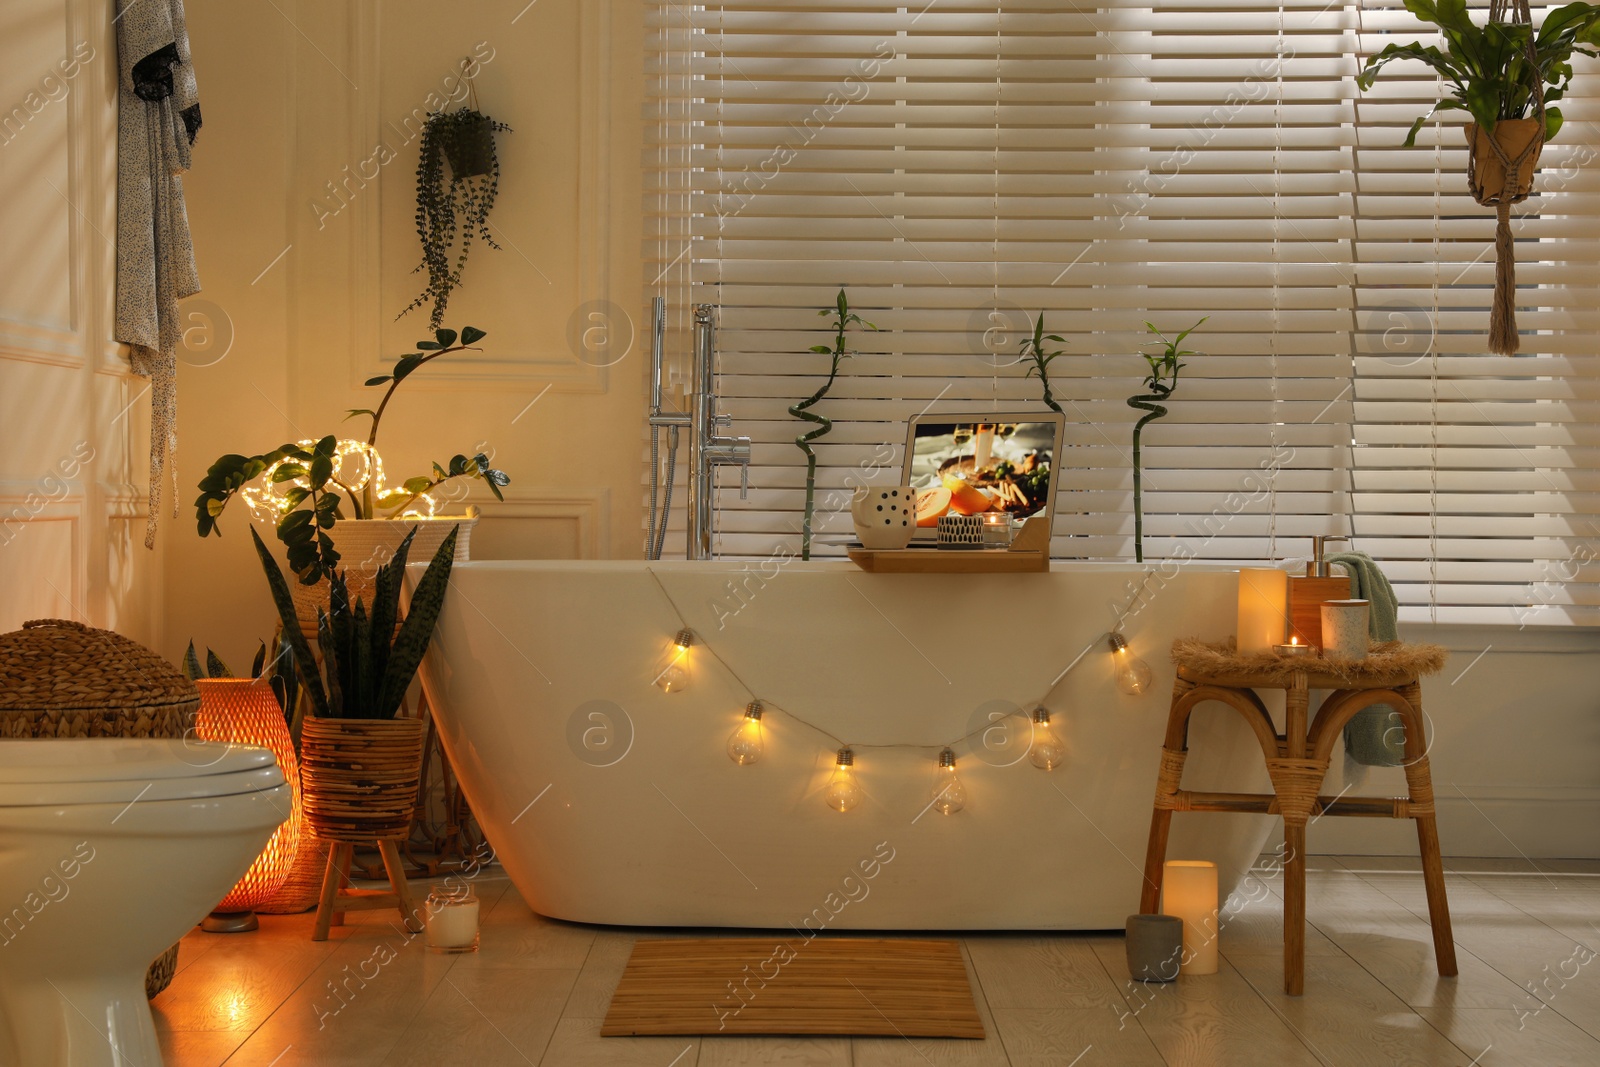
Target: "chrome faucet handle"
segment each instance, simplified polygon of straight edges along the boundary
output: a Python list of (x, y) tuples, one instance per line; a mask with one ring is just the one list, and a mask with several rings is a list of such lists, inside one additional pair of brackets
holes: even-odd
[(716, 413), (711, 416), (711, 422), (713, 427), (719, 426), (728, 427), (733, 424), (733, 415), (726, 413)]

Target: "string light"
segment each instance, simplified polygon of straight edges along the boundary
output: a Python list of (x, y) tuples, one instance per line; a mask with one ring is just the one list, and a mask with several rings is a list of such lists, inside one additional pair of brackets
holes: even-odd
[(837, 751), (835, 769), (824, 792), (824, 799), (828, 806), (842, 813), (850, 811), (858, 805), (861, 798), (861, 791), (854, 773), (854, 759), (852, 750), (848, 747), (842, 747)]
[(729, 738), (727, 749), (730, 758), (737, 764), (742, 766), (752, 764), (759, 760), (763, 751), (763, 741), (761, 721), (763, 710), (761, 701), (753, 700), (747, 705), (740, 725)]
[(1153, 681), (1153, 671), (1145, 661), (1132, 654), (1125, 637), (1119, 632), (1113, 632), (1108, 635), (1108, 642), (1113, 658), (1115, 683), (1120, 691), (1130, 696), (1140, 696), (1148, 691)]
[(693, 634), (688, 628), (679, 629), (673, 640), (673, 648), (670, 660), (665, 668), (657, 674), (652, 683), (667, 693), (679, 693), (688, 689), (693, 679), (688, 668), (688, 653), (693, 644)]
[(1042, 705), (1035, 708), (1032, 714), (1032, 736), (1029, 754), (1031, 762), (1040, 769), (1051, 771), (1065, 762), (1066, 750), (1059, 737), (1051, 726), (1050, 712)]
[[(853, 746), (821, 725), (763, 700), (713, 646), (707, 644), (706, 651), (751, 698), (738, 727), (729, 738), (726, 751), (736, 764), (745, 765), (758, 761), (764, 753), (763, 712), (775, 708), (838, 745), (835, 766), (823, 794), (825, 802), (835, 810), (846, 813), (858, 805), (863, 795), (855, 770)], [(995, 727), (992, 719), (968, 734), (937, 745), (894, 743), (864, 745), (871, 748), (933, 749), (938, 752), (933, 805), (944, 814), (954, 814), (964, 808), (965, 788), (956, 773), (954, 747)], [(683, 691), (689, 684), (688, 657), (696, 639), (677, 604), (653, 568), (645, 568), (676, 615), (681, 627), (674, 635), (669, 665), (655, 677), (654, 684), (668, 693)], [(1048, 771), (1066, 764), (1068, 749), (1052, 725), (1050, 712), (1040, 703), (1029, 716), (1033, 732), (1028, 754), (1033, 765)], [(1147, 692), (1155, 675), (1147, 663), (1133, 654), (1119, 628), (1106, 636), (1113, 655), (1116, 683), (1122, 692), (1137, 696)], [(1094, 647), (1096, 637), (1049, 683), (1048, 696)], [(1010, 714), (1026, 714), (1019, 709)]]
[(956, 762), (954, 752), (949, 748), (945, 748), (939, 754), (937, 766), (936, 781), (933, 793), (935, 809), (946, 815), (955, 814), (963, 809), (966, 797), (964, 785), (956, 774)]
[[(374, 498), (379, 500), (392, 491), (387, 487), (382, 459), (377, 450), (362, 440), (344, 439), (338, 441), (333, 455), (330, 482), (352, 495), (359, 495), (371, 484)], [(290, 490), (309, 488), (309, 478), (304, 475), (282, 481), (275, 480), (278, 469), (286, 464), (299, 465), (298, 459), (286, 458), (269, 466), (258, 479), (259, 485), (240, 488), (240, 495), (253, 515), (259, 519), (275, 521), (300, 504), (290, 504), (287, 495)], [(439, 502), (429, 493), (423, 493), (410, 502), (397, 518), (432, 518), (438, 513)], [(295, 443), (308, 452), (318, 443), (308, 438)]]

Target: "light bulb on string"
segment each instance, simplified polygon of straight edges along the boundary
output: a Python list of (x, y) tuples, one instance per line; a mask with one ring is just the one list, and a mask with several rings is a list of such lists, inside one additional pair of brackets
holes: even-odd
[(1112, 653), (1115, 683), (1120, 691), (1130, 696), (1141, 696), (1148, 691), (1153, 681), (1153, 671), (1146, 662), (1133, 654), (1129, 648), (1126, 638), (1119, 632), (1112, 632), (1108, 637), (1108, 643)]
[(682, 692), (688, 688), (692, 680), (688, 663), (689, 650), (693, 644), (693, 633), (685, 627), (677, 632), (673, 640), (673, 647), (670, 660), (667, 665), (653, 680), (653, 684), (667, 693)]
[(861, 791), (854, 774), (853, 753), (849, 747), (842, 747), (837, 752), (835, 769), (824, 791), (824, 799), (828, 806), (842, 813), (847, 812), (857, 806), (861, 798)]
[(966, 797), (964, 785), (956, 774), (956, 762), (953, 750), (946, 748), (939, 753), (936, 780), (933, 792), (933, 807), (942, 814), (949, 815), (962, 811)]
[(752, 700), (746, 708), (740, 725), (729, 738), (727, 749), (730, 758), (737, 764), (742, 766), (751, 764), (759, 760), (763, 752), (763, 740), (761, 723), (763, 708), (760, 700)]
[(1042, 706), (1037, 706), (1032, 713), (1032, 732), (1029, 756), (1033, 764), (1043, 770), (1049, 771), (1061, 766), (1065, 761), (1067, 750), (1050, 724), (1051, 720), (1049, 711)]

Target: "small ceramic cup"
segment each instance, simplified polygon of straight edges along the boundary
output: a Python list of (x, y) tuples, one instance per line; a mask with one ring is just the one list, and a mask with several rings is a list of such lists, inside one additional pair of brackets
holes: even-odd
[(1321, 630), (1323, 654), (1330, 658), (1360, 660), (1366, 657), (1369, 645), (1370, 602), (1366, 600), (1337, 600), (1324, 602), (1321, 606)]
[(1178, 978), (1183, 952), (1183, 921), (1176, 916), (1161, 914), (1137, 914), (1128, 916), (1126, 924), (1126, 955), (1130, 976), (1135, 980), (1147, 982), (1170, 982)]
[(854, 529), (863, 546), (868, 549), (879, 550), (903, 549), (909, 544), (916, 531), (916, 490), (910, 485), (893, 486), (863, 486), (858, 488), (853, 497), (851, 507)]

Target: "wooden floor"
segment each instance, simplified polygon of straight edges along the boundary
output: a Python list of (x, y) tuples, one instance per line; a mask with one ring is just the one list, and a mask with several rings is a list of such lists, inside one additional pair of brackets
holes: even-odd
[(990, 1037), (982, 1042), (926, 1039), (600, 1038), (598, 1028), (635, 937), (718, 933), (583, 927), (536, 918), (503, 877), (478, 879), (486, 910), (481, 952), (467, 956), (431, 956), (383, 912), (356, 913), (324, 943), (310, 941), (311, 916), (263, 917), (261, 931), (247, 935), (188, 935), (174, 984), (153, 1002), (169, 1067), (391, 1065), (725, 1067), (744, 1064), (880, 1067), (934, 1065), (1268, 1067), (1387, 1064), (1538, 1067), (1600, 1063), (1600, 861), (1450, 860), (1448, 881), (1462, 973), (1442, 980), (1434, 972), (1422, 885), (1414, 860), (1312, 857), (1309, 881), (1306, 996), (1294, 1000), (1281, 994), (1281, 903), (1273, 877), (1259, 873), (1274, 892), (1248, 904), (1222, 931), (1220, 973), (1161, 987), (1129, 983), (1120, 936), (1001, 934), (962, 937), (974, 994)]

